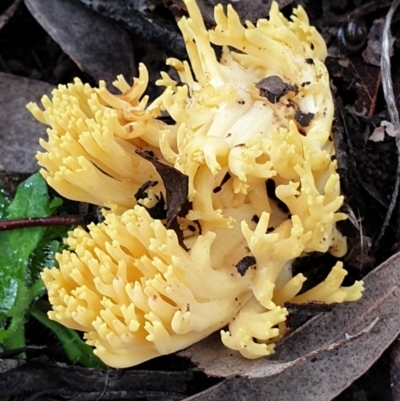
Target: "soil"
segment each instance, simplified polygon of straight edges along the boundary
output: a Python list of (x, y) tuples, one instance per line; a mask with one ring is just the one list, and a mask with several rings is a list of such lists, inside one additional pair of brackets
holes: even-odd
[[(348, 282), (358, 279), (400, 249), (400, 235), (399, 214), (397, 206), (383, 239), (376, 243), (393, 191), (397, 165), (397, 155), (395, 139), (386, 134), (380, 142), (373, 142), (369, 138), (382, 121), (390, 121), (381, 85), (381, 72), (379, 66), (371, 64), (372, 56), (365, 50), (377, 50), (366, 40), (369, 29), (377, 19), (385, 17), (388, 10), (387, 4), (375, 2), (368, 3), (357, 0), (343, 0), (337, 2), (304, 0), (303, 4), (313, 24), (321, 31), (328, 44), (329, 56), (326, 63), (332, 78), (332, 87), (336, 98), (335, 142), (339, 171), (342, 177), (342, 189), (346, 200), (344, 210), (353, 214), (353, 222), (362, 227), (362, 234), (349, 220), (339, 227), (349, 238), (349, 252), (345, 260), (349, 273)], [(27, 322), (28, 362), (13, 370), (13, 374), (0, 381), (0, 393), (8, 387), (9, 401), (36, 400), (120, 400), (179, 400), (208, 388), (220, 380), (208, 377), (199, 371), (188, 361), (173, 355), (162, 357), (125, 371), (111, 370), (104, 372), (90, 371), (82, 367), (70, 365), (67, 371), (57, 363), (68, 364), (68, 360), (50, 332), (31, 321)], [(90, 76), (82, 72), (41, 27), (21, 2), (16, 13), (0, 31), (0, 71), (43, 81), (54, 85), (69, 82), (78, 75), (84, 82), (94, 83)], [(369, 371), (334, 400), (341, 401), (397, 400), (392, 397), (392, 382), (390, 369), (396, 369), (389, 348)], [(160, 69), (158, 64), (150, 60), (165, 60), (165, 50), (148, 38), (140, 38), (137, 33), (130, 33), (134, 45), (136, 62), (144, 60), (150, 67), (150, 76)], [(319, 255), (312, 255), (313, 263), (297, 263), (296, 269), (322, 280), (328, 272), (316, 266), (332, 266)], [(392, 71), (398, 71), (400, 66), (400, 25), (396, 20), (392, 27), (395, 54), (392, 60)], [(76, 383), (88, 381), (101, 380), (114, 384), (101, 393)], [(394, 78), (396, 101), (400, 92), (400, 74)], [(16, 362), (15, 355), (0, 352), (0, 358)], [(165, 9), (163, 17), (173, 22), (173, 14)], [(291, 3), (282, 10), (289, 15), (295, 3)], [(12, 1), (0, 4), (0, 15)], [(125, 391), (110, 391), (109, 388), (121, 388), (121, 382)], [(351, 37), (343, 38), (347, 29)], [(320, 273), (315, 277), (314, 270)]]

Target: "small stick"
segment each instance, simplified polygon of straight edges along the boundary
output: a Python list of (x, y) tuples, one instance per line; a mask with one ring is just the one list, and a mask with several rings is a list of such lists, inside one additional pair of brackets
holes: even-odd
[(59, 216), (55, 216), (39, 218), (29, 218), (10, 220), (6, 220), (0, 221), (0, 232), (5, 231), (17, 229), (33, 227), (56, 226), (67, 226), (80, 225), (84, 223), (81, 217), (72, 215), (67, 217)]

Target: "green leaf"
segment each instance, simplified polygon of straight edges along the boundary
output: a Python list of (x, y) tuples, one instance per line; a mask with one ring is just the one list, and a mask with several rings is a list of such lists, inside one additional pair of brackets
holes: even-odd
[(49, 207), (50, 210), (50, 214), (53, 214), (56, 210), (58, 208), (63, 204), (63, 200), (62, 199), (58, 197), (54, 197), (51, 201)]
[[(57, 236), (66, 232), (46, 227), (33, 227), (0, 232), (0, 341), (9, 346), (23, 346), (24, 316), (33, 298), (29, 288), (33, 280), (36, 281), (38, 277), (38, 272), (31, 272), (31, 263), (34, 258), (34, 252), (43, 242), (44, 238), (48, 242), (53, 233), (57, 232)], [(47, 184), (38, 172), (19, 185), (14, 200), (8, 204), (4, 196), (0, 198), (0, 202), (3, 206), (2, 218), (13, 219), (36, 217), (49, 217), (59, 201), (51, 203), (48, 195)]]
[(0, 220), (4, 219), (8, 207), (10, 202), (9, 201), (7, 197), (5, 195), (4, 190), (0, 188)]
[(70, 227), (61, 226), (57, 227), (47, 227), (46, 231), (42, 239), (34, 251), (31, 256), (30, 267), (31, 277), (34, 282), (45, 267), (49, 268), (58, 267), (58, 263), (55, 257), (56, 253), (61, 251), (67, 247), (61, 242), (62, 238), (66, 237)]
[[(37, 297), (43, 295), (45, 291), (45, 286), (39, 274), (45, 268), (59, 268), (58, 262), (55, 257), (57, 252), (63, 252), (61, 251), (67, 247), (61, 241), (53, 240), (48, 242), (43, 246), (38, 246), (34, 252), (32, 259), (30, 268), (32, 277), (34, 281), (29, 291), (29, 298), (31, 302)], [(61, 238), (67, 235), (69, 228), (63, 227), (55, 227), (61, 230), (52, 230), (53, 226), (49, 227), (43, 240), (57, 237)]]
[(7, 212), (7, 217), (10, 219), (15, 219), (27, 217), (46, 217), (52, 214), (51, 213), (47, 185), (45, 181), (39, 173), (36, 173), (23, 182), (19, 185), (14, 199), (9, 206)]
[(93, 348), (84, 343), (84, 342), (75, 331), (67, 328), (56, 322), (49, 319), (47, 315), (36, 307), (32, 307), (30, 311), (33, 317), (37, 319), (41, 323), (52, 331), (56, 335), (63, 347), (68, 357), (72, 363), (79, 363), (84, 366), (99, 369), (106, 369), (106, 367), (93, 352)]
[[(23, 303), (22, 309), (26, 309), (28, 306), (26, 302), (27, 283), (30, 281), (29, 260), (31, 254), (37, 246), (46, 231), (46, 227), (34, 227), (1, 232), (0, 233), (0, 313), (4, 313), (11, 318), (16, 309), (20, 310)], [(35, 174), (19, 185), (15, 198), (9, 205), (6, 211), (6, 218), (13, 219), (31, 217), (47, 217), (49, 214), (49, 200), (47, 192), (47, 186), (44, 180), (39, 174)]]
[[(50, 268), (59, 266), (54, 255), (63, 249), (64, 245), (61, 240), (67, 233), (70, 228), (61, 226), (52, 227), (33, 227), (0, 232), (0, 342), (7, 349), (18, 348), (25, 345), (25, 316), (33, 301), (45, 292), (45, 287), (40, 277), (40, 272), (46, 267)], [(35, 174), (19, 185), (14, 199), (11, 203), (0, 190), (0, 219), (15, 219), (51, 216), (62, 203), (60, 198), (49, 199), (46, 181), (39, 174)], [(105, 367), (93, 353), (92, 348), (86, 345), (76, 332), (49, 320), (46, 314), (32, 306), (31, 314), (39, 321), (54, 332), (60, 341), (71, 361), (80, 363), (85, 366), (100, 368)]]
[(30, 303), (34, 301), (36, 298), (41, 296), (45, 293), (46, 289), (46, 288), (41, 278), (38, 278), (29, 289), (29, 297)]

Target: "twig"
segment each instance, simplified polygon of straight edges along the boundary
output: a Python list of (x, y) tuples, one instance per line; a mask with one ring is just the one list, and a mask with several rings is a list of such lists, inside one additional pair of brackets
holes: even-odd
[[(393, 84), (391, 74), (390, 49), (390, 40), (389, 36), (391, 23), (393, 15), (397, 8), (400, 2), (400, 0), (395, 0), (392, 4), (387, 14), (382, 35), (381, 65), (382, 79), (382, 84), (388, 111), (390, 119), (396, 130), (400, 131), (400, 120), (393, 89)], [(374, 243), (374, 252), (376, 251), (386, 231), (393, 213), (397, 201), (400, 184), (400, 138), (396, 136), (396, 143), (398, 154), (398, 160), (397, 164), (395, 184), (391, 199), (385, 218), (378, 236)]]
[(377, 2), (376, 0), (372, 0), (372, 1), (365, 3), (348, 13), (343, 14), (338, 16), (337, 20), (340, 22), (344, 22), (351, 19), (362, 18), (366, 15), (371, 13), (378, 12), (380, 9), (388, 7), (390, 4), (390, 0), (384, 0)]
[(70, 215), (72, 216), (61, 217), (63, 216), (54, 216), (42, 218), (30, 218), (10, 220), (6, 220), (0, 221), (0, 232), (5, 231), (17, 229), (33, 227), (54, 226), (65, 226), (80, 225), (85, 224), (80, 216), (76, 216)]

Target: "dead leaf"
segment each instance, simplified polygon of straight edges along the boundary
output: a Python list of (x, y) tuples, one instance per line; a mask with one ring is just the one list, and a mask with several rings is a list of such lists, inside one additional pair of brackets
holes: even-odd
[[(154, 219), (161, 219), (159, 220), (166, 219), (167, 214), (165, 202), (162, 192), (161, 191), (159, 195), (155, 195), (157, 202), (153, 207), (149, 208), (143, 205), (146, 209), (151, 217)], [(148, 194), (147, 190), (157, 185), (159, 183), (156, 181), (145, 181), (135, 194), (134, 196), (137, 202), (140, 204), (140, 200), (147, 198)]]
[(113, 20), (124, 26), (136, 35), (153, 44), (164, 51), (180, 59), (185, 59), (187, 56), (183, 39), (174, 21), (171, 22), (161, 16), (151, 12), (154, 7), (152, 0), (131, 1), (121, 0), (79, 0), (85, 5), (104, 16)]
[(380, 69), (374, 66), (368, 65), (359, 58), (353, 58), (351, 59), (344, 56), (341, 58), (328, 58), (326, 62), (328, 70), (333, 77), (340, 78), (343, 85), (346, 85), (346, 91), (355, 91), (357, 96), (357, 97), (353, 105), (347, 104), (345, 108), (349, 110), (353, 114), (360, 116), (373, 116), (376, 105), (378, 93), (381, 83)]
[(380, 125), (379, 127), (376, 127), (371, 135), (368, 139), (374, 142), (380, 142), (384, 140), (385, 136), (385, 131), (389, 136), (394, 137), (399, 137), (399, 130), (395, 128), (395, 127), (391, 122), (384, 120), (383, 120)]
[[(385, 19), (381, 18), (374, 21), (368, 35), (368, 39), (367, 46), (362, 55), (365, 62), (370, 64), (376, 66), (380, 67), (381, 59), (381, 53), (382, 45), (381, 47), (382, 40), (382, 36), (384, 24), (384, 20)], [(394, 38), (390, 33), (390, 56), (394, 55), (393, 54), (393, 48)]]
[(65, 53), (69, 55), (82, 71), (89, 73), (96, 81), (103, 80), (109, 83), (113, 82), (118, 74), (123, 74), (129, 83), (136, 74), (132, 46), (128, 34), (117, 25), (89, 9), (76, 0), (25, 0), (25, 4), (34, 17), (49, 34), (61, 47)]
[[(238, 14), (243, 24), (246, 21), (257, 22), (258, 19), (268, 17), (270, 8), (273, 0), (254, 0), (250, 1), (242, 0), (237, 1), (228, 1), (224, 3), (231, 3)], [(225, 2), (212, 0), (206, 1), (214, 8), (217, 4)]]
[[(102, 370), (90, 369), (75, 365), (70, 365), (56, 362), (43, 355), (42, 356), (25, 360), (20, 360), (16, 364), (12, 358), (0, 362), (0, 392), (1, 396), (13, 397), (26, 400), (45, 400), (44, 394), (56, 391), (58, 400), (61, 392), (67, 393), (64, 399), (86, 400), (121, 399), (117, 397), (103, 394), (113, 390), (117, 390), (125, 395), (130, 393), (130, 397), (125, 399), (135, 400), (139, 399), (176, 400), (182, 399), (188, 384), (194, 374), (190, 370), (183, 371), (143, 370), (127, 369), (122, 372), (115, 369)], [(91, 397), (94, 392), (99, 392), (95, 398)]]
[[(268, 17), (272, 0), (254, 0), (250, 1), (242, 0), (197, 0), (197, 4), (205, 21), (213, 25), (215, 24), (214, 19), (214, 7), (219, 4), (223, 5), (225, 10), (228, 4), (231, 4), (235, 10), (239, 15), (242, 22), (243, 23), (248, 20), (255, 23), (259, 19)], [(173, 0), (171, 2), (163, 1), (171, 10), (176, 16), (182, 14), (182, 10), (187, 10), (182, 0)], [(284, 7), (292, 2), (294, 0), (283, 0), (278, 1), (280, 8)]]
[(378, 68), (367, 65), (360, 60), (362, 59), (356, 59), (351, 63), (354, 70), (354, 76), (356, 80), (354, 87), (357, 93), (357, 98), (353, 107), (358, 111), (366, 110), (365, 116), (371, 116), (374, 112), (376, 106), (377, 96), (381, 83), (380, 69)]
[(400, 401), (400, 339), (398, 338), (394, 343), (391, 350), (390, 359), (390, 373), (392, 389), (392, 395), (393, 401)]
[(137, 149), (136, 153), (153, 164), (163, 181), (166, 191), (166, 224), (167, 228), (170, 228), (176, 218), (181, 215), (187, 201), (188, 195), (188, 186), (189, 184), (188, 177), (173, 167), (157, 160), (148, 153)]
[(399, 137), (400, 132), (399, 131), (391, 122), (384, 120), (380, 123), (382, 124), (380, 125), (384, 127), (387, 134), (392, 137)]
[(36, 121), (26, 108), (26, 104), (31, 101), (39, 102), (44, 94), (50, 94), (53, 86), (43, 82), (8, 74), (0, 73), (0, 161), (1, 169), (9, 171), (22, 172), (34, 172), (39, 169), (34, 156), (40, 148), (39, 143), (39, 138), (45, 137), (46, 133), (42, 124)]
[[(330, 401), (370, 368), (400, 333), (400, 253), (397, 253), (366, 276), (364, 281), (366, 289), (363, 297), (360, 301), (339, 305), (331, 312), (318, 315), (294, 332), (277, 348), (277, 352), (271, 357), (251, 361), (240, 358), (237, 353), (222, 346), (218, 334), (198, 343), (179, 354), (188, 357), (209, 375), (228, 377), (225, 381), (201, 393), (186, 399), (192, 401), (231, 400), (234, 393), (235, 399), (257, 401), (265, 400), (265, 393), (273, 401)], [(350, 342), (343, 341), (354, 335), (358, 336)], [(314, 358), (304, 357), (314, 351)], [(377, 323), (368, 331), (368, 327), (375, 322)], [(359, 334), (364, 330), (364, 335)]]
[(383, 126), (379, 126), (375, 128), (368, 140), (375, 142), (381, 142), (384, 140), (385, 136), (385, 129)]
[(291, 331), (295, 330), (300, 327), (313, 317), (323, 312), (330, 312), (333, 307), (322, 302), (311, 302), (307, 304), (295, 304), (287, 303), (284, 305), (289, 313), (287, 317), (286, 323), (287, 329)]
[(2, 14), (1, 12), (0, 19), (0, 30), (3, 28), (12, 17), (18, 8), (20, 3), (21, 3), (21, 0), (14, 0)]

